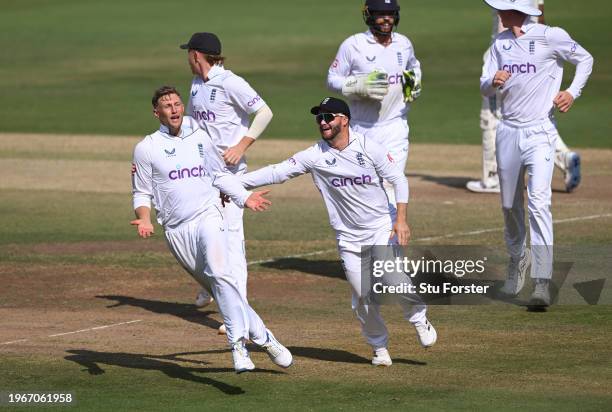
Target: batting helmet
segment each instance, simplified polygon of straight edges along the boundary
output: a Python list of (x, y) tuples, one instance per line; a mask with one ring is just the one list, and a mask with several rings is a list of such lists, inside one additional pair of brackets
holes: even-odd
[(362, 13), (364, 21), (374, 33), (379, 34), (387, 35), (388, 33), (382, 31), (380, 26), (375, 23), (377, 15), (383, 12), (394, 17), (394, 26), (397, 27), (399, 23), (400, 17), (399, 11), (400, 7), (396, 0), (366, 0)]

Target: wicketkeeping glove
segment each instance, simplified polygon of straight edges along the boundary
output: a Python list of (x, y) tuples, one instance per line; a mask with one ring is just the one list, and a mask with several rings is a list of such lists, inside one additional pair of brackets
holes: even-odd
[(388, 76), (386, 72), (375, 70), (368, 74), (362, 75), (349, 76), (346, 81), (342, 89), (343, 95), (348, 96), (355, 95), (375, 100), (382, 101), (387, 93), (389, 85)]
[(414, 70), (407, 71), (403, 71), (402, 81), (404, 100), (405, 103), (411, 103), (420, 96), (421, 92), (421, 81), (417, 77)]

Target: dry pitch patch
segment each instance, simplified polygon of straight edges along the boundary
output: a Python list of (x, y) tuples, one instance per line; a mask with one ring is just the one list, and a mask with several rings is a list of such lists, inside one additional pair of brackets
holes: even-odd
[[(279, 379), (294, 379), (296, 384), (314, 378), (335, 383), (349, 379), (364, 383), (402, 385), (408, 378), (411, 384), (458, 390), (465, 388), (492, 388), (529, 393), (573, 393), (609, 397), (612, 378), (601, 361), (610, 358), (611, 316), (608, 308), (554, 308), (546, 322), (527, 316), (519, 308), (432, 307), (430, 313), (440, 333), (440, 342), (428, 352), (418, 346), (413, 331), (392, 308), (384, 308), (392, 337), (390, 349), (396, 360), (393, 368), (382, 370), (369, 367), (369, 353), (350, 310), (350, 291), (342, 276), (331, 237), (312, 241), (248, 240), (249, 261), (332, 249), (322, 255), (285, 262), (251, 266), (249, 285), (250, 300), (269, 325), (295, 353), (296, 365)], [(215, 307), (198, 310), (191, 304), (197, 286), (173, 261), (161, 240), (147, 242), (136, 240), (119, 242), (47, 243), (2, 246), (4, 256), (41, 256), (35, 263), (14, 260), (0, 262), (0, 320), (0, 356), (19, 361), (63, 362), (83, 379), (89, 379), (92, 363), (111, 374), (124, 369), (139, 379), (138, 369), (156, 370), (161, 379), (173, 368), (192, 375), (220, 378), (233, 373), (225, 338), (216, 334), (220, 319)], [(75, 192), (129, 193), (130, 152), (139, 138), (125, 137), (22, 135), (0, 135), (1, 174), (0, 189), (57, 190)], [(463, 187), (468, 179), (477, 178), (480, 164), (479, 146), (412, 145), (408, 170), (411, 187), (410, 215), (415, 239), (502, 226), (498, 196), (469, 194)], [(554, 212), (556, 219), (609, 214), (612, 191), (612, 150), (582, 150), (584, 181), (576, 194), (563, 194), (560, 176), (555, 175)], [(610, 240), (611, 217), (559, 224), (555, 228), (559, 241), (572, 243), (581, 238)], [(252, 168), (279, 161), (311, 144), (304, 141), (273, 141), (262, 139), (249, 154)], [(286, 207), (285, 199), (322, 202), (308, 175), (272, 189), (276, 208)], [(153, 252), (163, 262), (158, 268), (113, 263), (113, 256), (135, 256)], [(501, 231), (436, 240), (432, 243), (501, 243)], [(256, 351), (252, 356), (264, 375), (274, 377), (277, 371), (263, 353)], [(102, 257), (97, 264), (72, 260), (61, 261), (64, 256)], [(533, 348), (555, 348), (545, 356)]]

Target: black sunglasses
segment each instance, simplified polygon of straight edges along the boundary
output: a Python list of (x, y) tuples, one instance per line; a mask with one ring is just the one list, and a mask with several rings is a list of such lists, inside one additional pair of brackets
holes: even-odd
[(344, 117), (346, 116), (342, 114), (326, 113), (320, 113), (315, 116), (315, 120), (317, 124), (320, 124), (322, 120), (324, 123), (329, 123), (333, 121), (335, 117), (340, 116), (340, 117)]

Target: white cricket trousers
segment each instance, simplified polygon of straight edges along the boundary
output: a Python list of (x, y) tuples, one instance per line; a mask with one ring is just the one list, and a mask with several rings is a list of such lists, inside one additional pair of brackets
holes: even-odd
[[(409, 152), (409, 127), (407, 121), (402, 118), (397, 118), (381, 125), (362, 125), (356, 122), (350, 125), (355, 131), (376, 142), (388, 149), (389, 153), (400, 167), (403, 172), (405, 170)], [(396, 207), (396, 199), (393, 185), (385, 180), (383, 183), (383, 187), (387, 195), (389, 203), (394, 211)]]
[(175, 228), (165, 230), (165, 235), (169, 248), (177, 260), (193, 277), (200, 284), (212, 294), (216, 301), (227, 330), (227, 338), (230, 344), (241, 339), (250, 339), (255, 343), (260, 345), (265, 343), (267, 338), (266, 328), (261, 318), (250, 306), (245, 298), (241, 295), (237, 279), (233, 276), (228, 258), (229, 243), (227, 225), (220, 210), (216, 207), (210, 207), (198, 217)]
[[(391, 228), (384, 228), (373, 234), (371, 238), (359, 243), (355, 242), (338, 241), (338, 249), (346, 277), (352, 289), (352, 308), (361, 326), (362, 334), (366, 339), (367, 343), (375, 350), (381, 348), (387, 348), (388, 342), (388, 332), (380, 312), (380, 306), (376, 304), (364, 304), (364, 298), (368, 292), (362, 289), (362, 263), (365, 267), (372, 268), (372, 262), (361, 262), (361, 245), (397, 245), (395, 238), (389, 239)], [(413, 324), (424, 322), (426, 318), (426, 306), (417, 295), (402, 295), (399, 301), (406, 320)]]
[(532, 124), (525, 127), (519, 127), (502, 120), (497, 128), (496, 143), (496, 153), (500, 183), (502, 206), (505, 224), (504, 237), (511, 259), (519, 259), (523, 255), (526, 243), (525, 213), (524, 206), (524, 175), (527, 171), (528, 179), (527, 189), (530, 235), (533, 257), (530, 277), (550, 279), (552, 275), (553, 241), (553, 226), (551, 208), (551, 184), (554, 168), (555, 144), (558, 134), (555, 126), (549, 119), (536, 124)]
[(228, 248), (228, 256), (233, 276), (237, 280), (239, 292), (247, 300), (247, 279), (248, 275), (245, 248), (245, 241), (243, 223), (243, 217), (244, 209), (237, 206), (234, 202), (226, 203), (222, 211), (228, 226), (228, 239), (229, 243)]

